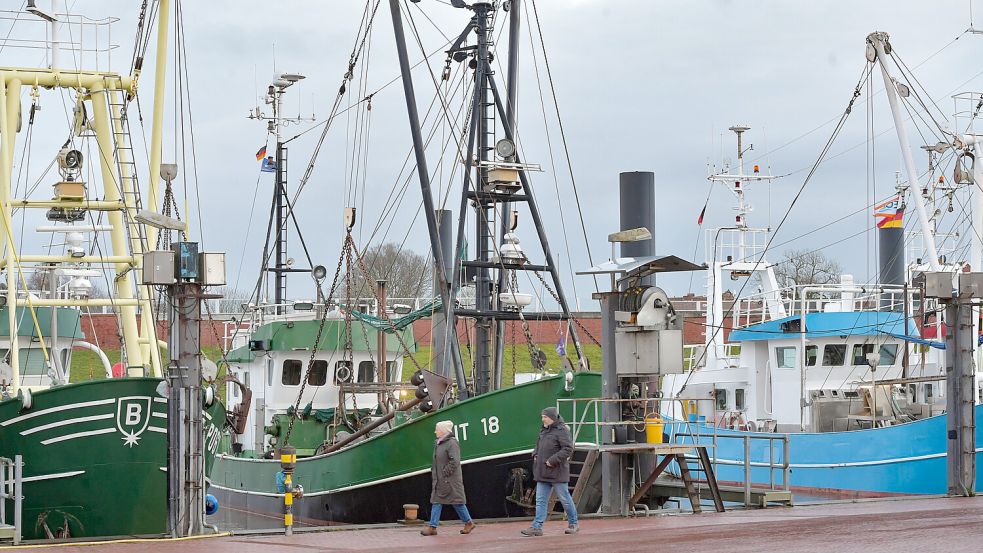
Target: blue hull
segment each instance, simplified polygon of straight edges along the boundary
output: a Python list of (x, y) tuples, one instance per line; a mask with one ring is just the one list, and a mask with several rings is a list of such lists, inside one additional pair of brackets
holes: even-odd
[[(946, 471), (946, 418), (942, 415), (909, 423), (883, 428), (842, 432), (789, 434), (790, 483), (793, 489), (810, 489), (855, 495), (900, 494), (943, 494), (947, 492)], [(779, 467), (782, 463), (782, 441), (761, 439), (769, 434), (718, 429), (715, 455), (718, 462), (716, 475), (719, 481), (744, 482), (744, 436), (759, 437), (750, 439), (750, 456), (752, 464), (769, 464), (770, 456)], [(780, 468), (772, 472), (765, 466), (751, 466), (751, 480), (755, 485), (782, 484), (782, 472)], [(705, 425), (675, 423), (672, 427), (679, 432), (702, 434), (698, 441), (712, 443), (713, 428)], [(976, 427), (977, 464), (983, 461), (980, 457), (983, 431)], [(976, 420), (983, 420), (983, 404), (976, 407)], [(689, 437), (679, 436), (678, 441), (690, 441)], [(978, 480), (976, 485), (977, 491), (983, 491)]]

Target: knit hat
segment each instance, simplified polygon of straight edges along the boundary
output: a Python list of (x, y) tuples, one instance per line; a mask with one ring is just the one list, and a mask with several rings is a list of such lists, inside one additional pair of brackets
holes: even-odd
[(556, 407), (551, 406), (543, 409), (541, 414), (549, 418), (554, 421), (561, 421), (562, 419)]

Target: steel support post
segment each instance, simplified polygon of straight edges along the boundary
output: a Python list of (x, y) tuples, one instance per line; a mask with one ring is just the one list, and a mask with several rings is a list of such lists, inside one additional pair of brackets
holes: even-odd
[(170, 287), (172, 308), (170, 321), (169, 346), (172, 361), (169, 366), (168, 425), (168, 529), (171, 537), (183, 537), (201, 534), (204, 527), (204, 455), (203, 408), (200, 341), (201, 285), (193, 282), (181, 282)]
[[(618, 302), (618, 292), (601, 293), (602, 323), (602, 399), (611, 400), (619, 398), (619, 386), (616, 365), (615, 336), (615, 313)], [(604, 451), (601, 456), (602, 480), (602, 496), (601, 511), (606, 514), (625, 514), (626, 508), (622, 500), (623, 456)], [(606, 401), (602, 403), (601, 423), (614, 423), (620, 421), (620, 408), (618, 402)], [(614, 426), (604, 424), (597, 427), (602, 445), (614, 444)]]
[(947, 491), (949, 495), (975, 496), (976, 465), (975, 436), (974, 368), (973, 357), (976, 345), (974, 333), (972, 296), (961, 291), (958, 297), (946, 303), (946, 318), (950, 329), (946, 337), (946, 390), (947, 409), (946, 414), (947, 442)]

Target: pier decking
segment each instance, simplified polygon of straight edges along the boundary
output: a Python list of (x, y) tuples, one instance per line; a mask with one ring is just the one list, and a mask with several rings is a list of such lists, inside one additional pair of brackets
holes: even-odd
[[(979, 551), (983, 540), (983, 497), (879, 500), (694, 515), (656, 516), (645, 518), (601, 518), (584, 520), (578, 535), (563, 535), (564, 522), (547, 522), (544, 537), (530, 538), (519, 536), (519, 530), (529, 525), (527, 521), (480, 523), (472, 535), (459, 535), (460, 524), (442, 524), (438, 537), (420, 537), (418, 527), (386, 526), (365, 529), (322, 532), (299, 532), (289, 538), (279, 535), (228, 536), (186, 541), (163, 541), (58, 547), (54, 551), (123, 553), (147, 551), (150, 546), (157, 553), (229, 552), (240, 553), (267, 553), (275, 551), (314, 551), (337, 552), (353, 551), (448, 552), (500, 552), (570, 550), (581, 552), (646, 551), (728, 552), (733, 553), (773, 550), (785, 553), (813, 553), (819, 551), (853, 552), (942, 551), (950, 552)], [(26, 546), (16, 551), (52, 551)]]

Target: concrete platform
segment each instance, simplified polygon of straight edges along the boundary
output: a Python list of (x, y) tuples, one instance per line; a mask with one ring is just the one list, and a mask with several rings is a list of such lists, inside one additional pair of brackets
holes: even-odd
[[(983, 497), (888, 500), (868, 500), (857, 502), (692, 515), (655, 516), (648, 518), (603, 518), (583, 520), (581, 534), (564, 536), (565, 522), (547, 522), (545, 537), (530, 538), (519, 536), (519, 530), (529, 525), (527, 521), (480, 524), (471, 536), (459, 535), (460, 524), (441, 525), (438, 537), (420, 537), (418, 527), (394, 527), (298, 533), (289, 538), (281, 535), (230, 536), (184, 541), (156, 540), (152, 542), (104, 543), (93, 546), (60, 546), (56, 552), (82, 552), (133, 553), (151, 550), (157, 553), (264, 553), (290, 551), (344, 552), (348, 551), (459, 552), (575, 551), (579, 553), (629, 551), (684, 551), (688, 553), (732, 553), (770, 551), (786, 553), (866, 553), (910, 551), (929, 552), (965, 552), (983, 550)], [(16, 551), (52, 551), (27, 546)]]

